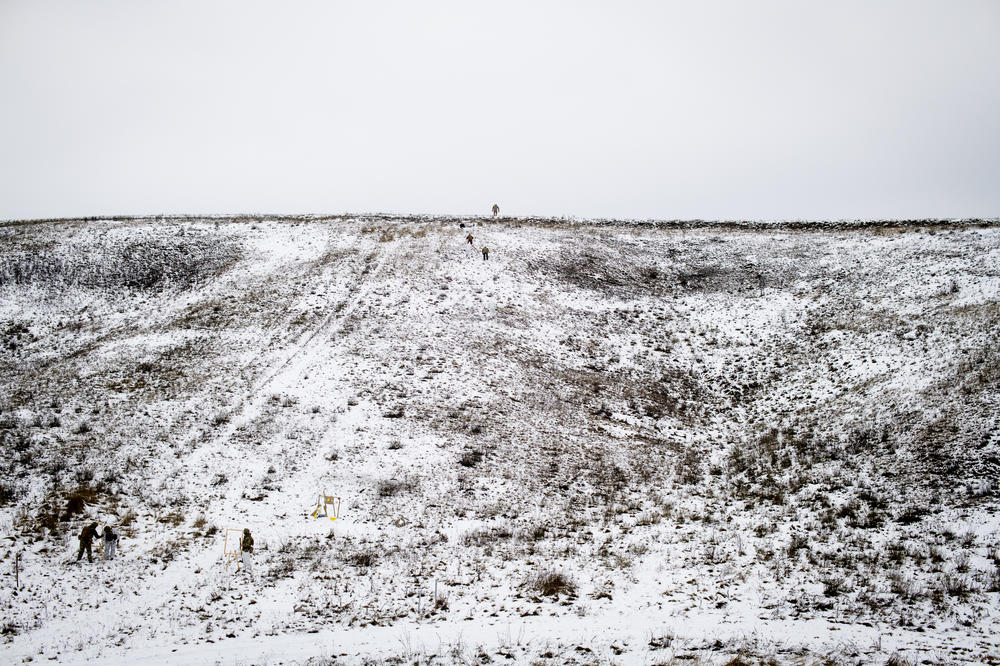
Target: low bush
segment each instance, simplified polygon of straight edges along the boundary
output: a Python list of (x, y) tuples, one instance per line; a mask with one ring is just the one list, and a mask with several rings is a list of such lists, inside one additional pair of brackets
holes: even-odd
[(369, 568), (375, 565), (378, 560), (378, 555), (377, 551), (371, 548), (367, 548), (349, 552), (342, 556), (342, 561), (352, 566), (359, 568)]
[(98, 493), (96, 489), (90, 486), (84, 485), (80, 485), (75, 489), (66, 494), (66, 499), (64, 520), (68, 520), (73, 516), (83, 513), (87, 505), (96, 503), (98, 497)]
[(394, 496), (404, 492), (409, 492), (415, 490), (418, 485), (417, 481), (410, 477), (399, 479), (389, 479), (380, 481), (377, 485), (376, 490), (378, 496), (384, 498)]
[(478, 449), (466, 449), (459, 458), (459, 464), (464, 467), (470, 468), (475, 466), (482, 461), (483, 457), (482, 451)]
[(464, 534), (461, 538), (462, 544), (466, 546), (484, 546), (492, 544), (497, 541), (511, 538), (512, 534), (511, 530), (505, 526), (498, 526), (500, 527), (478, 528), (474, 529)]
[(557, 596), (561, 594), (571, 595), (576, 593), (576, 583), (568, 576), (564, 573), (552, 570), (546, 570), (530, 576), (525, 582), (526, 586), (544, 596)]

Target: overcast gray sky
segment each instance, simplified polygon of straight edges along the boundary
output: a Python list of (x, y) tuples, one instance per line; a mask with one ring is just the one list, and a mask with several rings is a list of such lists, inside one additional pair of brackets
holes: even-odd
[(486, 213), (495, 201), (509, 214), (661, 218), (848, 218), (1000, 215), (1000, 0), (749, 1), (745, 0), (554, 2), (544, 0), (353, 2), (185, 2), (0, 0), (0, 218), (153, 213), (302, 212)]

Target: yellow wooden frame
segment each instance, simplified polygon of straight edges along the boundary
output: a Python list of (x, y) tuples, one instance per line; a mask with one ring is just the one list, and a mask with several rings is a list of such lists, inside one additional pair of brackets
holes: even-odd
[[(234, 561), (238, 571), (241, 563), (240, 558), (242, 548), (241, 547), (243, 528), (226, 528), (225, 532), (224, 547), (223, 555), (226, 569), (228, 569), (230, 561)], [(233, 540), (234, 545), (230, 547), (230, 532), (236, 533), (236, 537)]]
[[(324, 493), (318, 496), (317, 505), (311, 515), (313, 518), (317, 518), (321, 515), (330, 518), (330, 520), (335, 520), (339, 519), (340, 515), (341, 498), (338, 496), (329, 496)], [(333, 515), (329, 514), (332, 509)]]

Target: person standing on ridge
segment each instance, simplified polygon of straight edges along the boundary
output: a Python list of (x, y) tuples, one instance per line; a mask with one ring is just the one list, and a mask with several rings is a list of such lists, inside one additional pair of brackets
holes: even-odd
[(76, 561), (80, 561), (85, 550), (87, 552), (88, 562), (93, 562), (92, 553), (92, 543), (94, 539), (98, 537), (97, 530), (98, 524), (95, 522), (84, 527), (79, 537), (79, 549)]
[(492, 207), (492, 209), (493, 217), (497, 217), (499, 213), (500, 209), (498, 204), (495, 203)]

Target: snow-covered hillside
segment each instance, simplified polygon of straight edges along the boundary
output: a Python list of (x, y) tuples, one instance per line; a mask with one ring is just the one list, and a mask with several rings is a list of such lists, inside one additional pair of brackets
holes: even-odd
[[(118, 663), (758, 663), (1000, 663), (1000, 456), (1000, 227), (995, 223), (755, 226), (670, 225), (368, 216), (315, 219), (196, 219), (68, 221), (0, 226), (0, 414), (1, 662)], [(77, 534), (90, 521), (114, 526), (123, 535), (118, 560), (76, 564)], [(257, 543), (253, 575), (223, 565), (225, 529), (251, 528)], [(341, 497), (341, 519), (310, 518), (319, 494)]]

